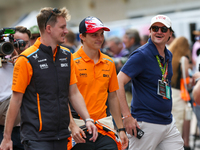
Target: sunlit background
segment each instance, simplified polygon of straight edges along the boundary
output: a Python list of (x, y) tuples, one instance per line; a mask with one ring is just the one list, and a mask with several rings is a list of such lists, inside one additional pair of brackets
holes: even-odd
[(67, 24), (68, 28), (72, 29), (76, 33), (78, 33), (78, 29), (77, 27), (80, 21), (84, 18), (88, 16), (93, 16), (97, 17), (103, 21), (105, 25), (106, 25), (112, 29), (104, 36), (108, 37), (112, 35), (122, 36), (126, 28), (134, 28), (138, 29), (141, 35), (148, 34), (148, 30), (150, 21), (152, 17), (157, 14), (163, 14), (167, 15), (171, 18), (172, 22), (172, 28), (174, 29), (176, 36), (185, 36), (189, 41), (191, 45), (194, 41), (194, 37), (191, 31), (200, 29), (200, 0), (0, 0), (0, 28), (7, 27), (13, 27), (17, 25), (22, 25), (28, 28), (36, 24), (36, 16), (39, 11), (42, 7), (58, 7), (56, 8), (66, 7), (69, 11), (71, 15), (71, 20)]

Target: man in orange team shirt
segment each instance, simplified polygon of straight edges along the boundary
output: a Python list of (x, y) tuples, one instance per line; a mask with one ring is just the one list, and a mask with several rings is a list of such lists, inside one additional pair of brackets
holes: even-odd
[[(104, 31), (110, 31), (110, 29), (104, 26), (102, 22), (98, 18), (94, 17), (87, 17), (81, 21), (79, 26), (80, 38), (83, 45), (78, 51), (73, 54), (73, 56), (75, 63), (75, 68), (76, 76), (78, 80), (77, 84), (78, 88), (83, 96), (89, 113), (91, 117), (95, 123), (98, 129), (99, 134), (97, 140), (94, 142), (88, 140), (90, 134), (86, 132), (86, 143), (79, 143), (74, 146), (71, 150), (106, 150), (114, 150), (125, 149), (128, 145), (128, 139), (125, 132), (122, 121), (119, 103), (117, 96), (116, 91), (119, 88), (117, 78), (115, 65), (113, 60), (105, 54), (101, 53), (100, 49), (103, 43), (104, 39)], [(115, 121), (118, 128), (118, 135), (115, 131), (113, 127), (112, 116), (107, 117), (106, 110), (107, 108), (106, 103), (108, 99), (110, 111)], [(78, 117), (80, 116), (72, 114), (76, 123), (80, 126), (85, 123)], [(116, 136), (120, 135), (121, 142), (117, 141)], [(75, 138), (82, 138), (78, 133)]]

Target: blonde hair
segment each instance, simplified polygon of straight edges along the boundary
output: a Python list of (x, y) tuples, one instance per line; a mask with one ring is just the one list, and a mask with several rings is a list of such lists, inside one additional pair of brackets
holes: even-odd
[[(49, 25), (54, 26), (57, 20), (57, 17), (60, 16), (64, 17), (67, 20), (65, 21), (69, 21), (71, 18), (71, 17), (68, 10), (64, 7), (60, 9), (58, 9), (59, 12), (57, 13), (53, 12), (53, 10), (54, 8), (49, 7), (45, 7), (41, 9), (39, 14), (37, 16), (37, 20), (38, 26), (40, 30), (41, 33), (43, 33), (45, 29), (45, 25), (47, 24), (51, 24)], [(51, 16), (49, 19), (50, 14)], [(51, 14), (52, 12), (52, 16)]]
[(187, 39), (186, 38), (182, 36), (183, 37), (176, 38), (174, 39), (168, 48), (171, 51), (173, 55), (172, 61), (173, 75), (171, 81), (171, 83), (172, 87), (176, 87), (178, 75), (179, 73), (179, 68), (180, 60), (182, 56), (188, 56), (190, 60), (191, 58), (191, 52), (189, 48), (189, 44)]

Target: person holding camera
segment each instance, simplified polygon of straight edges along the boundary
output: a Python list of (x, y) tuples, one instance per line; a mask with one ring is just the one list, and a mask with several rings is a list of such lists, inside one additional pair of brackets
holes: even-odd
[(16, 27), (15, 35), (14, 33), (14, 38), (15, 40), (14, 45), (18, 53), (19, 54), (20, 54), (26, 49), (29, 47), (30, 47), (30, 39), (32, 36), (31, 31), (25, 27), (21, 26), (16, 26), (15, 29)]
[[(29, 47), (29, 43), (31, 35), (30, 31), (25, 27), (21, 26), (17, 26), (16, 28), (15, 26), (15, 32), (13, 35), (14, 39), (13, 41), (14, 47), (14, 51), (11, 55), (11, 60), (14, 60), (12, 61), (7, 61), (4, 63), (2, 63), (2, 67), (0, 68), (0, 72), (1, 76), (0, 81), (1, 82), (0, 87), (1, 91), (0, 92), (0, 143), (3, 139), (3, 134), (5, 122), (6, 114), (10, 101), (10, 100), (12, 93), (12, 89), (11, 91), (12, 84), (13, 72), (14, 64), (13, 66), (14, 61), (22, 51), (23, 50)], [(20, 132), (20, 115), (18, 112), (18, 114), (15, 121), (14, 126), (12, 133), (11, 139), (13, 140), (13, 149), (22, 150), (24, 149), (22, 143), (21, 145)], [(23, 44), (18, 43), (18, 41), (21, 41)], [(24, 43), (27, 43), (25, 46)]]
[[(12, 131), (15, 120), (20, 109), (21, 121), (21, 139), (24, 146), (25, 150), (66, 150), (67, 148), (68, 138), (70, 134), (68, 127), (71, 119), (68, 104), (69, 100), (74, 108), (81, 116), (85, 120), (85, 124), (90, 134), (93, 134), (90, 140), (95, 141), (98, 135), (97, 130), (90, 117), (85, 105), (84, 100), (77, 87), (76, 82), (77, 82), (72, 55), (68, 49), (58, 46), (64, 42), (64, 37), (67, 33), (66, 22), (70, 17), (70, 16), (66, 8), (58, 9), (56, 8), (46, 7), (41, 9), (39, 14), (37, 16), (37, 20), (41, 35), (32, 46), (22, 52), (15, 63), (13, 75), (12, 94), (6, 118), (3, 141), (1, 143), (0, 150), (12, 149), (11, 131)], [(85, 136), (84, 132), (75, 125), (70, 128), (77, 128), (77, 132)]]
[[(175, 121), (171, 113), (172, 107), (171, 85), (172, 71), (172, 56), (171, 52), (167, 49), (165, 45), (172, 35), (173, 31), (171, 21), (168, 16), (162, 15), (157, 15), (152, 18), (149, 30), (150, 30), (150, 37), (147, 43), (140, 47), (131, 54), (128, 60), (124, 65), (118, 75), (119, 86), (119, 90), (117, 92), (120, 102), (121, 109), (123, 117), (123, 121), (129, 140), (129, 149), (150, 150), (160, 149), (164, 149), (183, 150), (183, 140), (180, 133), (177, 129), (175, 125)], [(131, 106), (131, 114), (127, 105), (124, 87), (131, 79), (133, 85), (132, 94), (133, 96)], [(141, 136), (139, 130), (143, 130), (144, 134), (140, 139), (136, 138)]]
[(16, 31), (15, 29), (14, 40), (14, 45), (15, 49), (13, 54), (15, 55), (14, 57), (12, 54), (12, 58), (11, 59), (14, 64), (15, 62), (18, 57), (23, 51), (29, 47), (30, 47), (30, 39), (32, 35), (30, 31), (30, 30), (23, 26), (17, 26), (15, 27)]

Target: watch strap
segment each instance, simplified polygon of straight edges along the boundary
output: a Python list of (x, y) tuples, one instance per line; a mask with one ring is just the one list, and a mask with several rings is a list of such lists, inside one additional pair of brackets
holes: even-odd
[(94, 123), (94, 120), (90, 118), (86, 118), (88, 119), (85, 119), (85, 123), (88, 121), (90, 121)]
[(126, 129), (124, 128), (120, 128), (116, 130), (118, 131), (116, 132), (124, 131), (126, 134)]

